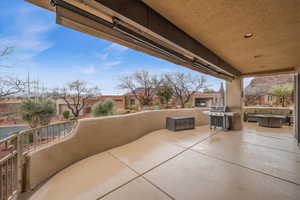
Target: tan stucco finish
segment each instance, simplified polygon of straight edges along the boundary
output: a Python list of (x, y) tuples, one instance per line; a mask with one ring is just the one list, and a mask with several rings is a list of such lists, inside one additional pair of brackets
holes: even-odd
[(234, 130), (238, 130), (242, 129), (242, 102), (243, 104), (242, 97), (242, 93), (243, 89), (242, 78), (236, 78), (236, 79), (230, 82), (228, 81), (226, 82), (226, 86), (225, 103), (228, 107), (231, 112), (236, 112), (236, 113), (232, 118), (231, 129)]
[(175, 132), (163, 129), (152, 132), (132, 142), (95, 155), (82, 160), (66, 168), (47, 181), (29, 200), (63, 200), (67, 199), (78, 200), (161, 200), (197, 200), (201, 199), (210, 200), (222, 199), (227, 200), (241, 199), (246, 200), (299, 200), (300, 194), (299, 186), (300, 152), (292, 134), (292, 127), (285, 126), (279, 129), (260, 127), (253, 123), (245, 123), (243, 131), (230, 131), (226, 132), (210, 130), (207, 125), (194, 128), (196, 129)]
[[(152, 8), (162, 16), (158, 19), (166, 19), (176, 26), (173, 30), (177, 30), (177, 27), (191, 38), (195, 39), (205, 49), (202, 53), (196, 54), (201, 58), (205, 58), (212, 64), (216, 65), (226, 71), (235, 71), (234, 75), (250, 76), (286, 73), (294, 71), (299, 68), (300, 59), (298, 55), (300, 48), (299, 38), (300, 32), (300, 2), (297, 0), (290, 0), (286, 1), (278, 0), (257, 0), (239, 1), (215, 0), (211, 1), (203, 0), (166, 0), (162, 1), (152, 0), (143, 0), (146, 5)], [(134, 1), (126, 0), (113, 2), (108, 0), (96, 2), (92, 0), (63, 0), (77, 7), (104, 19), (112, 23), (112, 16), (117, 17), (139, 29), (140, 32), (150, 33), (146, 37), (153, 38), (158, 38), (163, 46), (170, 46), (170, 41), (166, 42), (169, 38), (176, 35), (175, 31), (170, 31), (163, 36), (155, 33), (154, 28), (158, 26), (162, 29), (169, 27), (159, 26), (154, 18), (146, 23), (139, 24), (132, 22), (145, 16), (152, 17), (151, 12), (146, 14), (145, 11), (139, 15), (133, 15), (135, 20), (129, 20), (131, 15), (139, 5)], [(58, 10), (58, 14), (57, 23), (85, 33), (113, 41), (129, 47), (149, 54), (190, 68), (205, 73), (211, 73), (204, 70), (169, 57), (138, 44), (133, 43), (112, 31), (97, 27), (99, 24), (90, 26), (89, 20), (85, 18), (79, 23), (78, 17), (74, 18), (68, 18), (62, 17), (63, 13)], [(189, 49), (188, 41), (180, 42), (183, 35), (172, 42), (171, 49), (175, 49), (179, 52), (185, 54), (187, 49), (193, 53), (195, 48)], [(29, 2), (44, 8), (54, 11), (55, 9), (49, 5), (50, 1), (38, 0), (26, 0)], [(114, 5), (117, 11), (105, 7), (104, 5)], [(247, 33), (251, 33), (253, 36), (249, 38), (243, 38)], [(125, 13), (121, 14), (122, 11), (130, 9), (130, 13)], [(211, 74), (217, 77), (223, 77), (216, 74)], [(224, 62), (217, 62), (222, 59)], [(208, 57), (206, 54), (213, 55)], [(119, 9), (119, 6), (124, 7)]]
[(203, 109), (175, 109), (171, 110), (149, 111), (126, 115), (95, 118), (91, 118), (80, 120), (77, 126), (68, 138), (60, 142), (31, 153), (27, 157), (27, 188), (32, 189), (60, 170), (78, 161), (93, 155), (115, 147), (129, 143), (153, 131), (165, 128), (165, 121), (168, 116), (195, 116), (197, 126), (206, 125), (208, 122), (207, 116), (202, 113)]
[[(299, 66), (300, 60), (298, 53), (300, 49), (299, 37), (300, 33), (300, 1), (296, 0), (290, 0), (286, 1), (278, 0), (251, 0), (239, 1), (217, 0), (188, 0), (184, 1), (180, 0), (165, 0), (161, 1), (153, 0), (142, 0), (148, 5), (154, 9), (182, 30), (200, 42), (213, 51), (234, 67), (238, 69), (243, 73), (259, 72), (286, 69)], [(253, 37), (247, 39), (243, 38), (246, 33), (254, 33)]]

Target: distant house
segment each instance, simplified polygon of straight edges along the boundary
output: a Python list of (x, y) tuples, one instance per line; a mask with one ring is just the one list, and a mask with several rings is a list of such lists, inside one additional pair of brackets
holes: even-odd
[(192, 105), (195, 107), (204, 107), (219, 106), (223, 106), (225, 102), (224, 101), (225, 90), (224, 89), (223, 84), (222, 82), (220, 88), (218, 92), (198, 92), (193, 95), (192, 100)]
[[(291, 74), (285, 74), (281, 75), (264, 77), (257, 77), (251, 80), (250, 84), (246, 87), (244, 93), (245, 93), (244, 102), (245, 106), (275, 106), (280, 105), (279, 100), (277, 97), (272, 94), (272, 90), (274, 86), (288, 84), (294, 84), (294, 76)], [(292, 101), (290, 101), (289, 104), (292, 104)]]
[[(136, 96), (143, 96), (145, 92), (145, 89), (143, 88), (136, 88), (134, 92), (131, 92), (124, 94), (126, 100), (125, 107), (127, 108), (131, 108), (129, 107), (135, 106), (137, 110), (141, 110), (142, 106), (140, 103), (140, 102)], [(152, 103), (157, 104), (161, 103), (160, 102), (160, 98), (155, 95), (154, 94)]]
[[(88, 98), (86, 102), (84, 107), (80, 113), (80, 115), (85, 115), (91, 112), (92, 105), (110, 98), (115, 103), (114, 110), (123, 109), (129, 109), (133, 107), (138, 110), (142, 110), (142, 106), (139, 101), (133, 93), (127, 93), (123, 95), (105, 95), (92, 97)], [(224, 89), (222, 84), (218, 92), (211, 91), (209, 92), (197, 92), (193, 95), (188, 103), (188, 107), (204, 107), (217, 106), (224, 105)], [(16, 98), (11, 98), (1, 99), (0, 104), (0, 116), (7, 116), (13, 114), (15, 114), (14, 120), (20, 117), (20, 103), (27, 98), (18, 97)], [(52, 98), (52, 99), (56, 106), (57, 115), (62, 115), (64, 111), (68, 110), (70, 111), (65, 101), (61, 98)], [(170, 100), (169, 106), (174, 107), (178, 107), (181, 105), (177, 102), (175, 98)], [(153, 104), (158, 105), (160, 104), (160, 98), (156, 94), (153, 98)], [(144, 95), (144, 88), (137, 88), (135, 92), (138, 95)]]
[[(224, 99), (225, 91), (222, 82), (219, 91), (215, 92), (197, 92), (193, 95), (188, 103), (187, 103), (189, 107), (203, 107), (220, 106), (224, 105)], [(127, 93), (126, 95), (125, 93), (126, 99), (126, 107), (135, 105), (138, 109), (142, 108), (138, 100), (133, 93)], [(170, 100), (170, 105), (177, 107), (180, 105), (178, 101), (174, 98)], [(145, 89), (141, 88), (137, 88), (135, 92), (138, 95), (143, 95)], [(154, 104), (159, 103), (160, 99), (156, 96), (154, 96), (153, 100)]]
[[(87, 100), (84, 107), (81, 112), (80, 115), (86, 114), (91, 112), (91, 109), (93, 105), (97, 103), (105, 100), (110, 99), (114, 102), (114, 110), (120, 109), (124, 109), (125, 107), (125, 99), (124, 95), (101, 95), (103, 96), (91, 97), (88, 99)], [(56, 100), (57, 112), (60, 116), (64, 111), (69, 110), (70, 110), (67, 105), (65, 101), (62, 99), (58, 99)]]
[(5, 115), (11, 113), (18, 113), (20, 110), (20, 103), (22, 102), (22, 98), (4, 98), (6, 99), (1, 99), (0, 104), (0, 115)]
[(21, 115), (21, 107), (20, 109), (21, 102), (26, 98), (20, 97), (10, 97), (8, 98), (4, 98), (0, 99), (0, 123), (5, 122), (5, 123), (14, 124), (21, 122), (22, 122)]
[(192, 105), (195, 107), (204, 107), (219, 106), (223, 105), (222, 100), (221, 94), (218, 92), (210, 93), (206, 93), (198, 92), (193, 95), (192, 101)]

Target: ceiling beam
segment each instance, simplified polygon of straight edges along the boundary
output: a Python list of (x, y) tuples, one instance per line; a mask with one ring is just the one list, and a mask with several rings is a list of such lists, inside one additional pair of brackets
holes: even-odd
[(40, 7), (51, 11), (55, 11), (55, 9), (52, 5), (51, 7), (50, 0), (24, 0), (32, 4), (34, 4)]
[(268, 76), (282, 74), (286, 74), (293, 73), (297, 70), (293, 67), (289, 67), (289, 68), (280, 69), (276, 70), (272, 70), (256, 72), (246, 73), (242, 74), (241, 76), (245, 78), (248, 77), (266, 76)]

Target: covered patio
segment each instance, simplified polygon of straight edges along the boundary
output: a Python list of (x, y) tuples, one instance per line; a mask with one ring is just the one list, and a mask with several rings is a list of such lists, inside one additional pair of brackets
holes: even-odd
[(30, 198), (31, 200), (70, 199), (82, 200), (86, 199), (125, 200), (123, 199), (138, 200), (176, 199), (195, 200), (202, 198), (207, 199), (295, 199), (299, 199), (300, 193), (300, 176), (299, 172), (300, 166), (300, 151), (291, 133), (291, 127), (286, 127), (279, 129), (257, 127), (254, 123), (245, 123), (243, 131), (232, 131), (226, 132), (209, 130), (208, 126), (199, 126), (193, 130), (174, 132), (164, 129), (152, 132), (133, 142), (95, 155), (80, 161), (58, 173), (45, 184)]
[[(300, 7), (299, 1), (268, 0), (264, 1), (204, 1), (192, 0), (188, 1), (174, 0), (157, 1), (151, 0), (50, 0), (26, 0), (56, 13), (56, 23), (97, 37), (106, 39), (134, 49), (207, 74), (226, 80), (225, 105), (235, 114), (228, 132), (210, 130), (207, 126), (207, 116), (201, 114), (203, 110), (191, 109), (155, 111), (96, 119), (81, 120), (69, 138), (26, 155), (25, 191), (35, 191), (30, 200), (63, 199), (105, 199), (124, 200), (143, 199), (147, 200), (166, 199), (188, 200), (209, 199), (262, 199), (291, 199), (298, 200), (300, 196), (300, 151), (295, 138), (299, 139), (299, 88), (300, 82), (299, 61)], [(254, 124), (242, 124), (243, 77), (270, 75), (282, 73), (295, 73), (295, 126), (276, 129), (259, 127)], [(189, 131), (171, 132), (165, 129), (165, 119), (170, 116), (195, 116), (197, 128)]]

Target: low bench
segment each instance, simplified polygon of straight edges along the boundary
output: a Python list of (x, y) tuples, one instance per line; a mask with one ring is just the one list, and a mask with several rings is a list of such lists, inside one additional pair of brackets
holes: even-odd
[(184, 130), (194, 129), (195, 127), (195, 118), (193, 117), (187, 116), (183, 116), (185, 117), (167, 117), (166, 122), (166, 128), (169, 130), (175, 131)]

